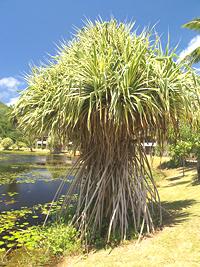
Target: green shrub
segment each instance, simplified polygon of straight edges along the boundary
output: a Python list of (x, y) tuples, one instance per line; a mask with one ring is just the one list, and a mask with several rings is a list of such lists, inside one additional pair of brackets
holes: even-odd
[(195, 156), (199, 159), (200, 159), (200, 138), (196, 138), (196, 140), (194, 140), (192, 150), (192, 154), (193, 152)]
[(7, 137), (8, 138), (4, 138), (1, 142), (1, 145), (5, 151), (6, 150), (9, 149), (13, 144), (13, 140), (11, 138)]
[(174, 162), (181, 162), (187, 158), (185, 157), (188, 157), (192, 150), (192, 143), (190, 142), (182, 141), (178, 141), (175, 145), (171, 145), (170, 149), (170, 153)]
[(18, 248), (20, 247), (24, 247), (30, 250), (39, 249), (45, 249), (49, 251), (53, 255), (74, 254), (81, 251), (81, 244), (79, 239), (77, 230), (75, 228), (68, 226), (64, 224), (52, 224), (54, 225), (43, 227), (30, 227), (26, 230), (20, 231), (13, 233), (13, 237), (16, 243)]
[(18, 146), (15, 144), (13, 144), (11, 148), (13, 150), (18, 150)]
[(20, 150), (20, 148), (27, 147), (27, 146), (24, 142), (20, 141), (16, 141), (16, 143), (15, 143), (17, 147), (18, 150)]
[(50, 227), (47, 227), (44, 232), (44, 236), (47, 238), (43, 241), (45, 246), (49, 248), (49, 249), (54, 255), (67, 254), (74, 254), (78, 252), (79, 251), (80, 252), (81, 245), (79, 240), (78, 237), (77, 231), (75, 228), (61, 224), (57, 224)]

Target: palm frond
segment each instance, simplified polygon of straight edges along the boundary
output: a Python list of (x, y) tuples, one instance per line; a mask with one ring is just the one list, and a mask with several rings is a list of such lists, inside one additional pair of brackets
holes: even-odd
[(200, 18), (196, 18), (187, 23), (182, 26), (185, 28), (186, 28), (197, 31), (199, 32), (200, 30)]
[(188, 63), (192, 65), (197, 63), (200, 62), (200, 47), (199, 47), (194, 50), (188, 55), (184, 57), (184, 60), (188, 62)]

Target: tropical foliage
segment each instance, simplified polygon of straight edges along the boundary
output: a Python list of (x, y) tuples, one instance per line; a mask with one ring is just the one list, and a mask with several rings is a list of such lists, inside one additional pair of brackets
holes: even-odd
[(12, 110), (12, 109), (4, 104), (0, 102), (0, 136), (1, 138), (5, 138), (8, 137), (14, 139), (12, 140), (16, 140), (20, 135), (19, 131), (16, 130), (16, 128), (11, 121), (9, 113), (10, 114)]
[(149, 232), (154, 230), (153, 219), (158, 206), (160, 211), (157, 220), (161, 221), (160, 199), (144, 149), (143, 143), (148, 136), (157, 141), (161, 145), (167, 137), (169, 125), (173, 125), (174, 129), (178, 130), (178, 120), (193, 119), (192, 115), (197, 97), (197, 83), (196, 78), (192, 70), (181, 62), (175, 63), (176, 54), (167, 47), (163, 50), (159, 37), (147, 29), (139, 34), (133, 30), (133, 25), (120, 23), (114, 20), (108, 22), (98, 21), (94, 23), (88, 21), (85, 27), (79, 30), (72, 41), (61, 46), (60, 51), (52, 60), (49, 65), (32, 69), (31, 75), (27, 77), (29, 86), (21, 96), (15, 108), (14, 113), (18, 120), (19, 127), (24, 127), (27, 132), (31, 129), (32, 133), (41, 134), (48, 133), (66, 138), (79, 145), (81, 153), (80, 158), (74, 168), (75, 177), (64, 201), (63, 208), (67, 208), (72, 200), (74, 192), (78, 192), (78, 202), (74, 203), (77, 209), (71, 222), (81, 230), (81, 237), (87, 240), (98, 234), (106, 236), (108, 241), (118, 232), (120, 239), (126, 239), (131, 230), (141, 234), (144, 230)]
[(200, 136), (199, 125), (196, 126), (198, 127), (192, 128), (191, 129), (191, 125), (185, 124), (180, 124), (180, 127), (178, 135), (172, 131), (171, 134), (170, 140), (171, 144), (170, 146), (171, 150), (172, 162), (170, 163), (174, 163), (174, 166), (179, 166), (180, 164), (184, 164), (185, 160), (191, 155), (193, 155), (195, 159), (196, 161), (197, 159), (197, 169), (198, 179), (200, 182)]
[[(200, 61), (200, 47), (199, 47), (195, 49), (190, 53), (190, 54), (185, 57), (185, 59), (192, 63), (192, 64), (197, 63)], [(183, 25), (183, 27), (200, 32), (200, 18), (196, 18), (191, 21)]]
[(180, 162), (186, 160), (187, 156), (188, 157), (192, 150), (192, 144), (191, 142), (183, 141), (182, 140), (177, 142), (176, 143), (176, 144), (172, 146), (171, 147), (171, 155), (173, 160), (174, 158), (174, 161), (176, 161)]
[(13, 144), (13, 140), (11, 138), (7, 137), (8, 138), (4, 138), (1, 142), (2, 143), (0, 143), (4, 150), (6, 150), (10, 148)]
[(191, 21), (183, 25), (183, 27), (193, 30), (199, 31), (200, 33), (200, 18), (196, 18)]

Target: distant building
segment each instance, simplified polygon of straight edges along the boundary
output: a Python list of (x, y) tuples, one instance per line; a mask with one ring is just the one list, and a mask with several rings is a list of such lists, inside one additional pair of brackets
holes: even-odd
[(42, 139), (36, 141), (36, 149), (40, 148), (43, 149), (47, 149), (48, 144), (47, 139), (47, 137), (43, 137)]
[(155, 148), (157, 145), (157, 143), (155, 142), (144, 142), (143, 146), (145, 147), (145, 150), (147, 154), (152, 154), (150, 153), (154, 152)]

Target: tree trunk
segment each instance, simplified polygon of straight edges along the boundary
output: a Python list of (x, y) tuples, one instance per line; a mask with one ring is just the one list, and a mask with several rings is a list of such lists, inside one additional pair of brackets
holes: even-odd
[(197, 179), (200, 183), (200, 158), (197, 158)]
[[(83, 143), (82, 148), (83, 152), (75, 165), (75, 169), (71, 171), (75, 176), (66, 196), (64, 203), (65, 208), (70, 207), (70, 198), (73, 203), (73, 194), (78, 192), (78, 201), (76, 204), (76, 212), (71, 222), (80, 229), (82, 239), (89, 235), (93, 237), (98, 233), (102, 236), (107, 236), (107, 241), (117, 233), (122, 239), (126, 239), (127, 235), (133, 230), (138, 233), (153, 231), (154, 227), (153, 222), (154, 208), (154, 204), (160, 208), (160, 199), (152, 175), (144, 149), (140, 142), (137, 145), (124, 134), (123, 129), (118, 133), (113, 129), (108, 127), (104, 130), (106, 134), (99, 132), (98, 137), (94, 135)], [(95, 141), (92, 137), (95, 136)]]
[(53, 147), (51, 153), (54, 154), (60, 154), (62, 151), (62, 145), (57, 145)]
[(184, 177), (185, 175), (185, 158), (183, 156), (182, 161), (182, 171)]

